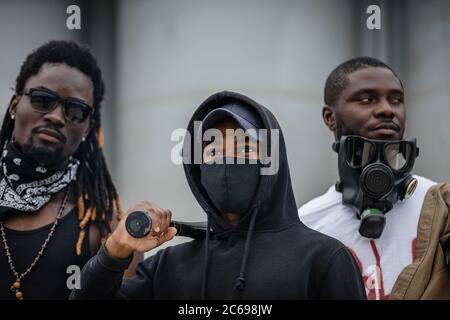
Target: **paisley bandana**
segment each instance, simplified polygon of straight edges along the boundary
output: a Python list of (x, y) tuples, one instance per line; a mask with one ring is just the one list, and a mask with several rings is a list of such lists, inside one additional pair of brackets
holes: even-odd
[(50, 168), (39, 164), (35, 161), (24, 156), (14, 143), (8, 143), (3, 150), (0, 160), (0, 221), (5, 219), (10, 215), (18, 211), (22, 213), (31, 213), (40, 209), (50, 200), (52, 195), (57, 193), (69, 185), (69, 183), (76, 180), (76, 176), (79, 163), (78, 159), (72, 158), (62, 166)]

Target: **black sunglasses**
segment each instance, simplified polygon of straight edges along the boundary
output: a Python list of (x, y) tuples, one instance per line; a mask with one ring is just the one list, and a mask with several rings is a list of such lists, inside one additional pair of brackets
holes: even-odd
[(65, 119), (71, 122), (78, 123), (84, 122), (89, 116), (94, 114), (94, 108), (85, 103), (84, 101), (79, 99), (70, 97), (68, 98), (62, 98), (50, 90), (43, 88), (31, 88), (24, 91), (24, 95), (29, 96), (31, 105), (35, 111), (42, 113), (48, 113), (54, 110), (59, 103), (63, 108)]

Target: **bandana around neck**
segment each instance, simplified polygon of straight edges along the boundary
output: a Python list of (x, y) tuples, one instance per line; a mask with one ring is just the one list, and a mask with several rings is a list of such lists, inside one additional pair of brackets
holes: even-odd
[(77, 159), (71, 158), (68, 163), (58, 167), (47, 167), (39, 164), (33, 159), (24, 156), (14, 143), (8, 143), (3, 150), (0, 160), (0, 220), (4, 220), (8, 216), (18, 211), (25, 213), (31, 213), (38, 210), (48, 203), (52, 195), (67, 187), (71, 182), (76, 180), (76, 176), (79, 163)]

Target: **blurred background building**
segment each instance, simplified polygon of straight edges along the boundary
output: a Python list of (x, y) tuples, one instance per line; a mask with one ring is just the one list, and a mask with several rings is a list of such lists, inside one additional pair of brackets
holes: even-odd
[[(233, 90), (247, 95), (271, 109), (284, 129), (295, 195), (299, 206), (324, 191), (337, 180), (337, 157), (331, 150), (332, 136), (323, 123), (321, 115), (324, 82), (330, 71), (344, 60), (363, 54), (382, 59), (395, 69), (405, 85), (407, 112), (407, 135), (417, 137), (420, 150), (415, 172), (438, 181), (450, 181), (450, 2), (445, 0), (399, 0), (395, 1), (335, 0), (104, 0), (88, 1), (44, 0), (0, 0), (0, 111), (6, 111), (20, 66), (27, 54), (45, 42), (54, 39), (73, 39), (90, 45), (102, 68), (107, 86), (106, 98), (102, 108), (107, 159), (125, 206), (130, 205), (139, 200), (148, 199), (171, 209), (176, 220), (198, 221), (205, 218), (186, 182), (182, 166), (171, 163), (171, 150), (177, 143), (169, 139), (176, 128), (184, 128), (195, 108), (212, 93), (223, 90)], [(373, 3), (381, 8), (381, 30), (366, 29), (367, 7)], [(66, 29), (67, 7), (76, 3), (81, 9), (81, 30)]]

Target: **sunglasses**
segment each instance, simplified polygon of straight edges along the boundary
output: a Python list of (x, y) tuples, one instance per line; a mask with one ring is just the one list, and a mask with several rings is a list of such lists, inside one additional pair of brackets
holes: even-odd
[(374, 140), (368, 139), (358, 136), (344, 136), (340, 142), (335, 143), (335, 151), (339, 149), (339, 144), (344, 144), (347, 165), (352, 168), (357, 169), (361, 169), (375, 160), (378, 154), (386, 165), (387, 164), (394, 172), (399, 173), (406, 171), (414, 164), (414, 160), (418, 155), (419, 149), (416, 145), (415, 139), (395, 140), (396, 141), (384, 140)]
[(38, 112), (45, 114), (52, 111), (60, 104), (63, 109), (65, 119), (70, 122), (77, 123), (83, 123), (89, 116), (94, 114), (94, 108), (85, 103), (84, 101), (79, 99), (70, 97), (68, 98), (62, 98), (50, 90), (43, 88), (31, 88), (24, 91), (24, 95), (29, 97), (32, 108)]

